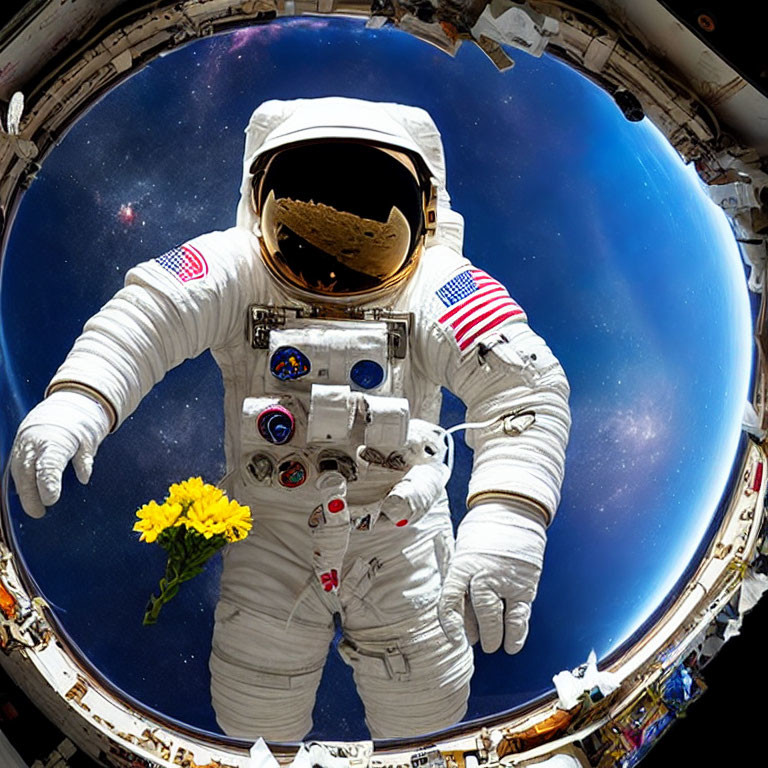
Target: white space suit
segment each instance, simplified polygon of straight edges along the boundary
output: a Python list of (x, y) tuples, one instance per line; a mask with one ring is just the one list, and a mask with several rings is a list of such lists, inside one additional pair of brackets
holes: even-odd
[[(315, 694), (338, 613), (345, 636), (339, 651), (352, 668), (373, 737), (401, 737), (434, 731), (458, 721), (465, 712), (473, 661), (463, 620), (472, 641), (478, 630), (485, 651), (521, 648), (543, 558), (546, 528), (558, 505), (569, 426), (568, 385), (559, 363), (501, 284), (462, 257), (463, 219), (449, 208), (440, 135), (424, 110), (398, 105), (329, 98), (265, 103), (255, 111), (247, 129), (241, 200), (235, 228), (203, 235), (128, 272), (125, 286), (90, 320), (48, 388), (47, 397), (21, 424), (13, 452), (12, 471), (26, 511), (38, 516), (59, 497), (61, 472), (70, 458), (81, 481), (87, 482), (98, 443), (127, 417), (167, 370), (209, 348), (222, 371), (225, 390), (227, 489), (241, 503), (250, 505), (256, 522), (249, 538), (226, 551), (211, 657), (212, 699), (221, 727), (232, 736), (298, 740), (309, 730)], [(346, 214), (278, 192), (255, 199), (256, 176), (284, 149), (313, 148), (324, 142), (374, 146), (408, 169), (425, 190), (424, 231), (413, 227), (393, 204), (389, 230), (410, 236), (409, 251), (392, 270), (366, 266), (364, 289), (335, 295), (336, 272), (312, 285), (281, 273), (289, 262), (270, 260), (266, 216), (284, 217), (278, 226), (299, 228), (332, 214), (331, 233), (346, 225)], [(466, 433), (475, 455), (465, 518), (460, 526), (455, 551), (447, 502), (441, 438), (429, 425), (439, 419), (441, 385), (466, 402), (468, 421), (486, 425)], [(341, 274), (357, 257), (331, 244)]]

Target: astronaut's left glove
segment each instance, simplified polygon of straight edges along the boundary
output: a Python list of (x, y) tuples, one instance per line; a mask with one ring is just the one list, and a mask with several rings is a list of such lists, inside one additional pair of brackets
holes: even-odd
[(438, 607), (440, 623), (448, 637), (458, 642), (465, 630), (472, 645), (480, 638), (483, 651), (490, 654), (499, 649), (503, 641), (505, 651), (511, 655), (520, 651), (527, 637), (531, 605), (536, 595), (546, 542), (546, 528), (543, 516), (524, 501), (510, 498), (503, 501), (490, 501), (479, 504), (468, 511), (458, 528), (455, 552), (446, 577)]

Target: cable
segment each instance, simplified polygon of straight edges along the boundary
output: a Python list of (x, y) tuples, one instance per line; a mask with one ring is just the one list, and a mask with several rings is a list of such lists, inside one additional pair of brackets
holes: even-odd
[(483, 422), (465, 422), (443, 430), (443, 436), (446, 441), (447, 448), (446, 457), (446, 461), (449, 471), (449, 478), (453, 470), (455, 448), (454, 443), (453, 433), (462, 430), (479, 429), (488, 427), (498, 422), (503, 421), (509, 417), (517, 414), (504, 414), (490, 419)]

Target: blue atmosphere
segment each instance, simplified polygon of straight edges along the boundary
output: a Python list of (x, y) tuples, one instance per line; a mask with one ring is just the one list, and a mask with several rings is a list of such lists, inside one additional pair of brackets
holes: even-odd
[[(516, 68), (501, 75), (475, 46), (464, 45), (454, 59), (395, 29), (372, 31), (353, 20), (296, 19), (202, 40), (153, 62), (98, 102), (54, 148), (19, 207), (2, 266), (0, 287), (2, 459), (4, 463), (19, 420), (34, 406), (85, 322), (121, 285), (126, 269), (200, 233), (234, 224), (245, 126), (253, 109), (264, 99), (341, 95), (419, 105), (430, 112), (444, 136), (451, 203), (466, 219), (465, 251), (472, 261), (505, 283), (562, 363), (571, 383), (573, 424), (561, 507), (550, 531), (546, 561), (527, 644), (518, 656), (477, 654), (468, 719), (511, 709), (549, 691), (553, 674), (582, 663), (593, 648), (602, 659), (640, 627), (683, 574), (715, 515), (739, 449), (741, 417), (751, 370), (749, 303), (739, 253), (724, 219), (655, 128), (649, 122), (628, 123), (608, 95), (558, 61), (514, 52)], [(72, 640), (111, 682), (145, 705), (195, 727), (217, 731), (209, 696), (208, 656), (218, 584), (218, 562), (184, 588), (154, 627), (142, 627), (143, 606), (163, 572), (163, 553), (131, 533), (135, 510), (151, 498), (162, 499), (170, 483), (197, 474), (214, 483), (224, 473), (222, 391), (217, 367), (208, 353), (173, 370), (99, 451), (91, 484), (83, 488), (68, 469), (61, 501), (41, 521), (25, 517), (13, 491), (9, 500), (15, 534), (31, 574)], [(315, 709), (314, 739), (360, 739), (368, 736), (350, 672), (331, 651)], [(450, 495), (455, 518), (462, 516), (470, 453), (460, 444)], [(449, 395), (442, 416), (446, 427), (462, 420), (461, 404)]]

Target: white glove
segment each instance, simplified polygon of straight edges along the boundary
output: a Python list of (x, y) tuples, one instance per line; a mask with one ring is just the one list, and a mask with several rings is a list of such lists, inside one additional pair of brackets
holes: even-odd
[(458, 528), (455, 552), (446, 577), (438, 607), (439, 621), (448, 637), (458, 642), (465, 629), (470, 643), (474, 644), (480, 638), (483, 652), (492, 653), (501, 646), (503, 637), (505, 652), (514, 654), (520, 651), (527, 637), (531, 605), (535, 597), (542, 566), (546, 541), (545, 524), (542, 516), (521, 500), (491, 501), (479, 504), (468, 511)]
[(98, 401), (78, 391), (62, 390), (53, 393), (30, 411), (19, 427), (11, 453), (10, 469), (24, 511), (32, 517), (39, 518), (45, 514), (45, 508), (58, 502), (61, 491), (62, 473), (71, 459), (78, 480), (85, 485), (90, 479), (94, 457), (101, 442), (110, 431), (111, 423), (110, 416)]

